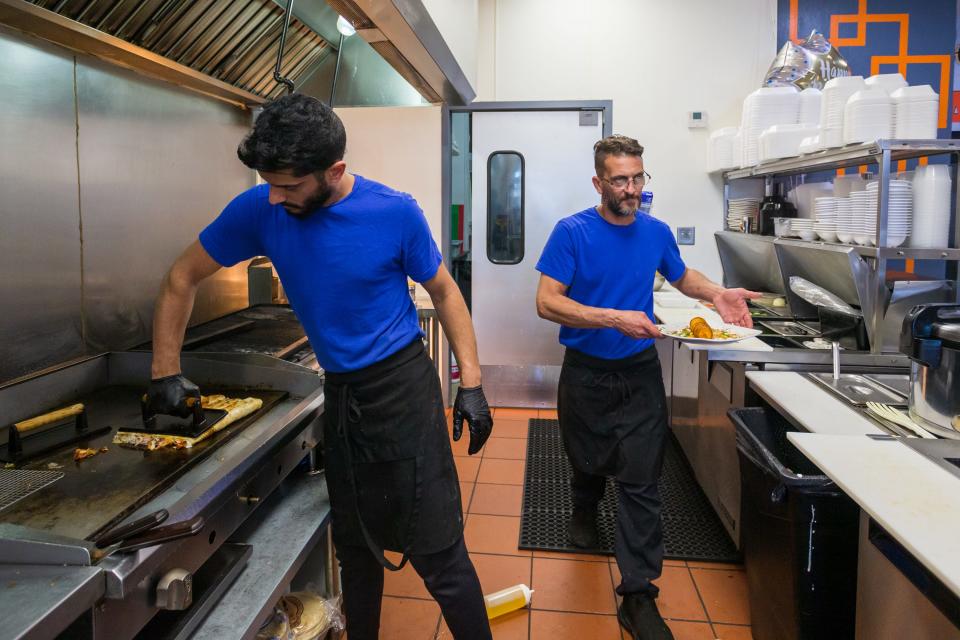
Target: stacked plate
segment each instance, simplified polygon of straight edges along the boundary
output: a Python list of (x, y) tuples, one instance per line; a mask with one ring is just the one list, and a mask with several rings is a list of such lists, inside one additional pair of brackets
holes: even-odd
[(901, 88), (909, 85), (901, 73), (894, 73), (892, 74), (880, 74), (872, 75), (864, 81), (867, 87), (883, 89), (888, 95)]
[(708, 171), (717, 171), (727, 169), (735, 168), (739, 166), (739, 157), (734, 155), (734, 145), (735, 139), (740, 130), (736, 127), (728, 127), (717, 130), (711, 133), (708, 143)]
[(895, 137), (899, 139), (936, 139), (938, 131), (939, 96), (930, 85), (913, 86), (903, 87), (892, 92), (894, 129)]
[[(911, 182), (904, 180), (890, 180), (889, 193), (886, 247), (896, 247), (902, 245), (910, 234), (913, 208), (913, 192)], [(857, 205), (860, 224), (855, 239), (861, 245), (871, 246), (875, 245), (877, 230), (876, 223), (877, 217), (879, 182), (872, 182), (867, 185), (866, 191), (852, 193), (851, 197)]]
[(952, 192), (952, 183), (949, 165), (929, 165), (917, 168), (913, 182), (915, 215), (912, 224), (910, 246), (920, 248), (941, 248), (949, 245), (950, 213)]
[(838, 224), (837, 201), (840, 199), (833, 197), (819, 197), (815, 199), (815, 219), (812, 229), (821, 239), (828, 242), (836, 242), (838, 238)]
[(893, 105), (890, 96), (884, 89), (867, 87), (858, 91), (851, 96), (845, 105), (843, 121), (843, 140), (845, 144), (869, 142), (879, 139), (888, 139), (893, 137)]
[(855, 234), (852, 201), (847, 197), (836, 197), (837, 238), (839, 242), (847, 244), (853, 243)]
[(735, 231), (744, 231), (744, 219), (751, 219), (750, 225), (752, 229), (758, 229), (758, 221), (760, 198), (740, 198), (728, 200), (727, 223), (727, 229)]
[(813, 227), (815, 223), (813, 219), (798, 218), (790, 219), (790, 227), (791, 233), (794, 237), (798, 237), (805, 240), (811, 241), (817, 239), (817, 233)]
[(742, 153), (741, 166), (755, 166), (759, 161), (760, 135), (771, 126), (781, 124), (796, 124), (799, 116), (800, 102), (799, 93), (795, 87), (787, 86), (785, 87), (765, 87), (752, 92), (744, 102), (741, 125), (742, 145)]
[(841, 76), (830, 80), (825, 85), (823, 91), (820, 122), (820, 146), (824, 148), (830, 148), (843, 146), (843, 127), (844, 111), (847, 101), (852, 95), (866, 86), (862, 76)]

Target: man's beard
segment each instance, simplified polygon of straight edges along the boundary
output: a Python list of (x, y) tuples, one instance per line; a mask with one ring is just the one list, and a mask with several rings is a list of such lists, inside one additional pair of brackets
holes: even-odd
[(307, 217), (320, 208), (327, 202), (333, 193), (333, 190), (325, 181), (322, 186), (309, 197), (306, 200), (303, 205), (297, 206), (293, 206), (286, 203), (282, 205), (288, 214), (298, 217)]
[[(602, 204), (610, 211), (616, 215), (622, 217), (626, 217), (635, 215), (638, 209), (640, 201), (639, 194), (634, 197), (630, 196), (619, 197), (611, 188), (604, 187), (602, 197)], [(625, 205), (630, 200), (634, 200), (637, 205)]]

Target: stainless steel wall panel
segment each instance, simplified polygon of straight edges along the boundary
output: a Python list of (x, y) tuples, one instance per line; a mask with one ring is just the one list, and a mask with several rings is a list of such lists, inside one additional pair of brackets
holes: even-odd
[(0, 380), (6, 380), (84, 354), (81, 332), (80, 228), (79, 224), (73, 83), (74, 57), (63, 50), (0, 29), (0, 95), (4, 96), (0, 115), (0, 137), (3, 141), (3, 151), (0, 155), (0, 299)]
[[(96, 61), (84, 61), (77, 69), (80, 138), (79, 151), (82, 185), (81, 200), (84, 219), (85, 302), (88, 343), (97, 350), (122, 349), (150, 338), (154, 300), (164, 274), (178, 255), (236, 194), (254, 185), (254, 174), (236, 159), (236, 146), (250, 125), (249, 113)], [(218, 273), (201, 288), (190, 323), (203, 322), (247, 305), (245, 264)]]

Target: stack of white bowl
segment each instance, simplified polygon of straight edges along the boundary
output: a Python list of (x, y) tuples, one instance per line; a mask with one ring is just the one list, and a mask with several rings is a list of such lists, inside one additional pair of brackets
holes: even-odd
[(815, 220), (813, 229), (822, 240), (829, 242), (837, 242), (838, 221), (837, 204), (838, 198), (832, 197), (820, 197), (815, 199)]
[(734, 142), (739, 130), (737, 127), (728, 127), (717, 130), (711, 133), (708, 143), (708, 171), (716, 171), (734, 168), (739, 166), (739, 158), (734, 155)]
[(742, 157), (741, 166), (747, 167), (756, 165), (759, 159), (759, 138), (762, 132), (774, 125), (783, 124), (796, 124), (799, 116), (800, 102), (799, 93), (794, 86), (785, 87), (764, 87), (753, 92), (744, 101), (741, 125), (742, 145)]
[(919, 85), (900, 88), (891, 93), (893, 104), (894, 132), (897, 139), (936, 139), (938, 131), (939, 96), (930, 85)]
[(868, 229), (875, 229), (876, 203), (872, 195), (877, 192), (864, 190), (850, 193), (852, 223), (851, 228), (853, 240), (856, 244), (865, 246), (873, 244), (875, 234), (868, 233)]
[(798, 123), (803, 124), (819, 126), (822, 101), (822, 93), (818, 88), (808, 87), (800, 92), (800, 103)]
[(824, 148), (831, 148), (843, 146), (843, 137), (844, 129), (843, 125), (844, 111), (847, 101), (853, 94), (865, 87), (863, 76), (841, 76), (830, 80), (825, 85), (823, 91), (820, 124), (820, 146)]
[[(889, 184), (889, 190), (887, 224), (887, 247), (896, 247), (902, 245), (910, 234), (913, 214), (913, 194), (911, 182), (907, 180), (891, 180)], [(862, 220), (862, 231), (865, 236), (865, 242), (857, 243), (871, 246), (875, 244), (877, 229), (877, 215), (879, 182), (875, 181), (868, 184), (865, 193), (866, 208)]]
[(791, 235), (810, 241), (817, 239), (817, 233), (814, 229), (814, 220), (803, 218), (794, 218), (790, 220), (790, 225)]
[(843, 121), (843, 140), (845, 144), (869, 142), (879, 139), (888, 139), (893, 137), (893, 108), (892, 101), (888, 93), (884, 89), (867, 87), (858, 91), (851, 96), (845, 105)]
[(892, 74), (878, 74), (871, 76), (865, 80), (867, 86), (873, 88), (879, 88), (884, 90), (888, 95), (901, 88), (909, 85), (901, 73), (894, 73)]
[(783, 124), (771, 126), (760, 135), (760, 140), (759, 162), (764, 162), (777, 159), (799, 156), (801, 142), (808, 137), (816, 135), (819, 129), (818, 125), (802, 124)]
[(854, 230), (853, 203), (849, 197), (836, 197), (837, 227), (837, 238), (839, 242), (847, 244), (853, 243), (855, 234)]
[(756, 231), (758, 222), (760, 198), (748, 197), (746, 198), (731, 199), (728, 201), (727, 220), (727, 229), (742, 232), (744, 219), (750, 219), (752, 228)]
[(917, 168), (913, 181), (914, 209), (915, 210), (909, 246), (919, 248), (944, 248), (949, 246), (950, 240), (948, 236), (949, 230), (952, 188), (949, 165), (928, 165)]

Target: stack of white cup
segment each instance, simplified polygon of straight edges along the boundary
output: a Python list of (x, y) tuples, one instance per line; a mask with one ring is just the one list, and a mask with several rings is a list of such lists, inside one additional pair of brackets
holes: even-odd
[(949, 165), (928, 165), (917, 168), (913, 181), (914, 212), (912, 229), (909, 246), (917, 248), (946, 248), (950, 245), (949, 229), (952, 187)]

